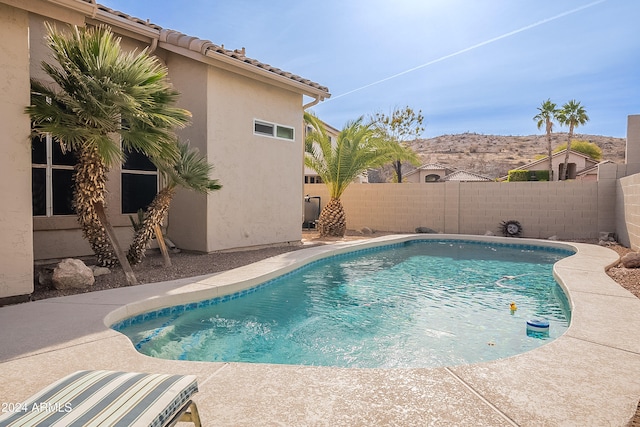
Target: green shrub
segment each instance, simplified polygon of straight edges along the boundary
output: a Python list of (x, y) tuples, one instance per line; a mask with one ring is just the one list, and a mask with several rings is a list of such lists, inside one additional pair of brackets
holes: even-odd
[(530, 171), (532, 170), (517, 170), (510, 170), (508, 174), (508, 182), (536, 181), (549, 181), (549, 170)]
[(515, 169), (517, 170), (510, 170), (508, 174), (508, 182), (523, 181), (528, 181), (529, 179), (529, 171), (527, 170), (521, 170)]

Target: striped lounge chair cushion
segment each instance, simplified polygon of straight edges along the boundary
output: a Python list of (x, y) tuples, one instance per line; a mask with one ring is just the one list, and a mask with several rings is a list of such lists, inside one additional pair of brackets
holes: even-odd
[(198, 391), (195, 376), (102, 371), (78, 371), (54, 383), (30, 398), (21, 406), (11, 413), (0, 414), (0, 427), (22, 426), (166, 426), (189, 401), (192, 395)]

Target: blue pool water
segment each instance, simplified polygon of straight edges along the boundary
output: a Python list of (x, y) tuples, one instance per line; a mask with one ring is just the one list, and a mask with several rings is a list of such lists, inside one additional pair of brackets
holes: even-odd
[[(552, 264), (574, 252), (540, 247), (448, 240), (415, 241), (336, 256), (313, 263), (242, 294), (165, 309), (133, 318), (112, 326), (129, 337), (139, 351), (147, 355), (166, 359), (287, 364), (372, 368), (450, 366), (498, 359), (530, 350), (558, 337), (569, 327), (570, 315), (566, 297), (552, 276)], [(543, 319), (549, 322), (549, 334), (527, 333), (527, 320)], [(517, 311), (510, 310), (510, 302), (516, 302)]]

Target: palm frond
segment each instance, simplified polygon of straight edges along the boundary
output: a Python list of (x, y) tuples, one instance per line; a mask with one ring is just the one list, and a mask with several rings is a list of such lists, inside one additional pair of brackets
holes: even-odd
[(307, 150), (305, 154), (305, 165), (315, 170), (328, 187), (332, 198), (339, 198), (350, 184), (361, 174), (370, 168), (378, 167), (394, 160), (396, 155), (402, 155), (402, 151), (398, 149), (398, 145), (382, 137), (375, 129), (372, 124), (363, 124), (363, 118), (361, 117), (356, 120), (347, 123), (338, 136), (334, 145), (325, 133), (320, 130), (315, 134), (311, 151)]
[(214, 168), (200, 152), (195, 148), (191, 148), (188, 143), (177, 142), (178, 154), (178, 159), (174, 162), (169, 161), (165, 158), (154, 159), (154, 162), (165, 178), (167, 184), (167, 188), (173, 188), (178, 186), (201, 193), (207, 193), (211, 191), (219, 190), (222, 187), (216, 179), (211, 179), (210, 175)]

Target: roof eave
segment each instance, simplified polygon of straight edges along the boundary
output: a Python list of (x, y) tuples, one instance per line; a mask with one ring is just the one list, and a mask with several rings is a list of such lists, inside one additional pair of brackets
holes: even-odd
[(284, 88), (295, 88), (297, 92), (313, 97), (321, 101), (330, 97), (331, 95), (328, 91), (322, 88), (316, 88), (308, 84), (291, 79), (285, 76), (274, 73), (270, 71), (228, 56), (211, 50), (207, 50), (204, 56), (213, 59), (217, 63), (209, 63), (212, 65), (228, 69), (230, 68), (220, 66), (217, 62), (222, 63), (232, 68), (232, 71), (242, 70), (244, 75), (247, 72), (249, 77), (254, 76), (259, 76)]

